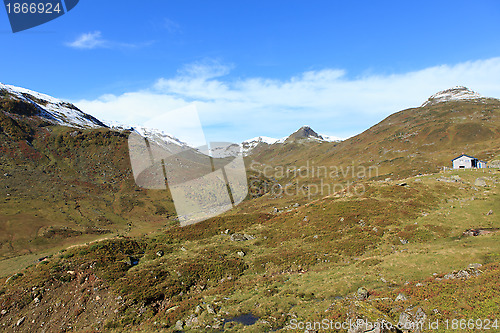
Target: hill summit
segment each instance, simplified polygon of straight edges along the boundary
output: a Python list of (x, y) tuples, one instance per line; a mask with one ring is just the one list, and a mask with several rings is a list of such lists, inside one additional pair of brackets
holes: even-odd
[(422, 104), (422, 107), (439, 103), (451, 101), (471, 100), (481, 99), (485, 97), (478, 93), (469, 89), (469, 88), (462, 86), (457, 86), (452, 88), (444, 90), (430, 96), (426, 102)]
[(287, 141), (291, 141), (307, 139), (314, 139), (323, 140), (323, 137), (313, 130), (311, 127), (307, 126), (302, 126), (302, 127), (292, 134), (287, 138)]

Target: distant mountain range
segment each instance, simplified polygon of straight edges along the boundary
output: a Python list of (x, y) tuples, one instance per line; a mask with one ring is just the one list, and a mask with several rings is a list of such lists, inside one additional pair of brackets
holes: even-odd
[(263, 136), (256, 137), (248, 140), (243, 141), (241, 144), (243, 151), (244, 155), (250, 155), (255, 148), (278, 144), (283, 144), (287, 142), (297, 141), (301, 141), (305, 142), (309, 141), (314, 142), (336, 142), (341, 141), (341, 139), (333, 136), (321, 135), (316, 132), (310, 127), (306, 125), (301, 127), (295, 132), (290, 135), (283, 138), (279, 139)]
[[(182, 146), (188, 145), (174, 136), (158, 129), (150, 128), (128, 124), (121, 124), (118, 122), (107, 122), (101, 121), (91, 115), (87, 114), (71, 103), (37, 92), (28, 89), (0, 83), (0, 95), (2, 99), (1, 105), (3, 109), (7, 110), (21, 103), (26, 110), (25, 115), (30, 116), (38, 116), (51, 123), (80, 129), (105, 127), (120, 131), (128, 130), (133, 131), (155, 142), (160, 142)], [(241, 146), (245, 155), (250, 154), (253, 149), (260, 145), (264, 145), (281, 144), (287, 142), (298, 140), (311, 140), (321, 142), (329, 142), (340, 141), (340, 138), (326, 135), (320, 135), (308, 126), (303, 126), (297, 131), (286, 137), (279, 139), (261, 136), (241, 142)]]
[[(45, 94), (39, 93), (28, 89), (0, 83), (0, 109), (8, 112), (15, 109), (15, 113), (26, 116), (37, 116), (51, 124), (71, 127), (79, 129), (108, 128), (122, 132), (126, 130), (133, 131), (157, 143), (165, 143), (182, 147), (188, 147), (187, 143), (183, 142), (174, 136), (157, 129), (114, 123), (106, 123), (84, 112), (72, 104)], [(243, 141), (240, 145), (245, 156), (254, 154), (261, 155), (268, 150), (276, 151), (278, 147), (293, 143), (309, 144), (318, 143), (332, 143), (337, 144), (343, 140), (337, 137), (316, 133), (310, 126), (302, 126), (295, 132), (285, 137), (279, 139), (265, 136), (260, 136)], [(417, 109), (426, 109), (449, 103), (447, 102), (498, 103), (497, 99), (485, 97), (463, 86), (458, 86), (438, 92), (430, 97)], [(387, 122), (383, 121), (371, 129)], [(353, 138), (361, 138), (363, 133)], [(395, 118), (396, 113), (387, 119)], [(413, 136), (412, 132), (405, 135)]]

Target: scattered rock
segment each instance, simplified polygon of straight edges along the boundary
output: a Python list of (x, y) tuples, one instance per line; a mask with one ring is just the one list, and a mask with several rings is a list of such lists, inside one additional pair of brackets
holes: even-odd
[(296, 203), (291, 207), (296, 208), (300, 206), (298, 203)]
[(236, 234), (232, 234), (230, 239), (232, 240), (230, 241), (244, 241), (251, 240), (255, 239), (255, 237), (251, 235), (246, 234), (234, 233)]
[(486, 182), (484, 178), (477, 178), (474, 183), (475, 186), (479, 186), (483, 187), (487, 186)]
[(238, 256), (243, 257), (245, 256), (245, 253), (242, 251), (238, 251), (237, 254)]
[(207, 304), (207, 311), (210, 315), (211, 314), (215, 315), (216, 313), (214, 308), (211, 304)]
[(7, 310), (2, 310), (0, 313), (2, 315), (3, 315), (7, 314)]
[(398, 183), (397, 186), (399, 186), (404, 187), (409, 185), (405, 182), (401, 182), (403, 183)]
[(23, 325), (21, 324), (25, 321), (26, 317), (23, 317), (19, 319), (16, 323), (17, 326)]
[(33, 299), (33, 302), (36, 304), (40, 303), (40, 301), (39, 297), (37, 297)]
[(400, 239), (401, 244), (405, 245), (409, 243), (410, 242), (406, 239)]
[(200, 315), (203, 311), (203, 308), (199, 305), (197, 305), (195, 309), (195, 313), (196, 315)]
[(191, 317), (186, 320), (186, 326), (190, 328), (195, 328), (199, 327), (199, 319), (195, 316), (192, 315)]
[(499, 229), (497, 228), (486, 228), (482, 229), (471, 229), (464, 231), (462, 235), (467, 237), (470, 236), (479, 236), (488, 234), (493, 233), (499, 231)]
[(179, 306), (175, 306), (173, 307), (172, 307), (166, 310), (166, 313), (170, 313), (170, 312), (174, 311), (179, 308)]
[(306, 215), (303, 219), (303, 222), (308, 222), (308, 218)]
[(396, 302), (399, 301), (405, 301), (409, 299), (404, 295), (405, 294), (399, 293), (395, 300)]
[(468, 265), (467, 269), (478, 269), (483, 266), (481, 265), (483, 264), (478, 263), (472, 263)]
[(128, 256), (126, 260), (126, 262), (129, 266), (133, 266), (138, 265), (139, 261), (140, 260), (131, 256)]
[(488, 214), (487, 212), (486, 215), (488, 216), (493, 214), (493, 210), (489, 210)]
[(418, 333), (423, 332), (425, 322), (427, 317), (424, 311), (419, 307), (415, 307), (413, 308), (409, 308), (404, 311), (400, 315), (398, 323), (398, 327), (404, 331), (409, 329), (412, 332)]
[(8, 173), (4, 173), (4, 177), (11, 177), (12, 175)]
[(174, 328), (174, 330), (181, 331), (182, 331), (184, 326), (184, 322), (182, 320), (178, 320), (175, 325)]
[(156, 256), (161, 257), (164, 255), (164, 251), (160, 250), (156, 252)]
[(363, 301), (361, 300), (366, 300), (368, 298), (369, 294), (367, 289), (363, 287), (359, 287), (357, 291), (357, 296), (358, 300)]
[(465, 280), (471, 277), (475, 277), (480, 275), (482, 273), (478, 268), (482, 266), (475, 267), (481, 264), (471, 264), (467, 269), (463, 270), (455, 271), (444, 276), (443, 279), (447, 280), (452, 279), (463, 279)]

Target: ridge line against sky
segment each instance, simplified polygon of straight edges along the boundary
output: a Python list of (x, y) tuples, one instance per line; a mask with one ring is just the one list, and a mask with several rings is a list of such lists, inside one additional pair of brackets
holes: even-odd
[(29, 30), (12, 34), (6, 11), (0, 11), (0, 28), (2, 43), (0, 81), (75, 102), (85, 111), (103, 119), (140, 125), (156, 115), (196, 101), (208, 141), (239, 141), (258, 136), (284, 137), (306, 123), (319, 133), (345, 138), (361, 132), (392, 113), (408, 107), (421, 105), (432, 93), (458, 85), (464, 85), (486, 96), (500, 97), (498, 84), (500, 48), (497, 35), (500, 30), (500, 2), (496, 0), (453, 0), (408, 2), (391, 0), (372, 1), (286, 0), (263, 1), (203, 0), (151, 0), (140, 2), (112, 1), (82, 1), (72, 10), (59, 18)]
[[(459, 85), (465, 86), (487, 97), (500, 98), (500, 57), (482, 60), (469, 61), (453, 65), (440, 65), (400, 74), (371, 74), (352, 79), (347, 78), (345, 69), (327, 69), (303, 72), (284, 80), (271, 79), (259, 77), (242, 79), (233, 79), (228, 76), (236, 66), (211, 59), (186, 65), (171, 78), (160, 78), (146, 88), (117, 95), (107, 94), (92, 100), (72, 100), (82, 110), (101, 119), (119, 121), (125, 124), (140, 125), (165, 113), (195, 103), (208, 139), (237, 142), (256, 136), (283, 137), (290, 134), (304, 124), (308, 124), (319, 133), (341, 138), (346, 138), (360, 133), (394, 112), (422, 105), (433, 93)], [(170, 133), (180, 137), (179, 133)]]

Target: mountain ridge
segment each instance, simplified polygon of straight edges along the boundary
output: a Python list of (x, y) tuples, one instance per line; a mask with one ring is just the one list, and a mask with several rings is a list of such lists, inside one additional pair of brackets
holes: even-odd
[(26, 115), (39, 116), (50, 122), (77, 128), (92, 128), (107, 127), (104, 123), (91, 115), (84, 112), (72, 104), (45, 94), (37, 92), (24, 88), (0, 83), (0, 95), (2, 98), (2, 108), (9, 110), (9, 105), (11, 109), (14, 103), (27, 103), (33, 107), (26, 107)]

